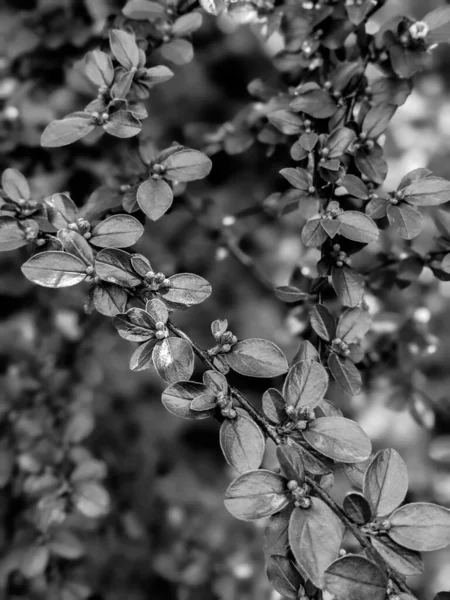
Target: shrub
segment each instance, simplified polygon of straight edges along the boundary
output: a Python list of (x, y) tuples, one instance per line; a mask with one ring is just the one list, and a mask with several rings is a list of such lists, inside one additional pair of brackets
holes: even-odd
[[(395, 600), (415, 597), (405, 579), (424, 570), (421, 553), (440, 549), (450, 544), (450, 509), (430, 502), (407, 502), (408, 474), (404, 460), (392, 447), (373, 452), (371, 441), (362, 428), (325, 397), (331, 385), (350, 397), (370, 389), (377, 372), (388, 371), (394, 385), (416, 391), (418, 360), (436, 346), (423, 309), (386, 332), (373, 326), (374, 302), (382, 306), (391, 285), (407, 289), (427, 267), (442, 282), (450, 279), (450, 223), (446, 211), (432, 208), (450, 201), (450, 182), (422, 167), (405, 174), (395, 190), (383, 186), (388, 170), (381, 141), (392, 118), (411, 93), (413, 76), (428, 66), (431, 48), (450, 39), (450, 7), (436, 8), (419, 21), (404, 16), (389, 20), (374, 34), (365, 25), (385, 3), (381, 0), (342, 1), (212, 0), (165, 2), (130, 0), (122, 8), (91, 2), (82, 10), (68, 3), (74, 27), (61, 26), (60, 8), (52, 2), (15, 13), (6, 62), (12, 88), (27, 77), (38, 83), (42, 61), (50, 62), (68, 45), (70, 59), (88, 51), (66, 74), (66, 90), (60, 66), (55, 69), (50, 109), (40, 99), (41, 114), (34, 124), (14, 111), (21, 95), (7, 97), (4, 109), (4, 147), (11, 161), (1, 178), (0, 250), (29, 253), (21, 268), (24, 277), (37, 286), (60, 289), (82, 284), (82, 293), (69, 298), (85, 303), (87, 339), (94, 345), (95, 311), (109, 318), (120, 337), (136, 345), (128, 363), (132, 372), (153, 369), (166, 384), (161, 403), (174, 416), (194, 420), (213, 418), (220, 422), (220, 448), (237, 476), (225, 491), (225, 508), (243, 522), (266, 518), (266, 574), (275, 590), (285, 598)], [(25, 386), (9, 373), (2, 416), (1, 483), (6, 499), (4, 586), (7, 592), (49, 598), (93, 598), (94, 590), (76, 570), (85, 553), (80, 532), (89, 527), (100, 527), (115, 501), (105, 481), (107, 469), (86, 444), (95, 427), (90, 377), (57, 377), (56, 367), (66, 344), (56, 337), (52, 342), (36, 343), (24, 362)], [(177, 321), (215, 293), (209, 282), (198, 274), (164, 269), (142, 242), (146, 222), (176, 220), (178, 210), (186, 210), (218, 248), (217, 258), (232, 254), (264, 290), (306, 317), (300, 344), (290, 361), (272, 340), (238, 337), (224, 318), (213, 319), (211, 348), (205, 350)], [(174, 77), (173, 70), (193, 60), (192, 38), (206, 13), (252, 25), (260, 39), (280, 48), (273, 57), (272, 81), (253, 80), (247, 88), (254, 100), (213, 133), (197, 122), (175, 133), (187, 141), (158, 145), (161, 137), (146, 128), (149, 95)], [(203, 182), (222, 155), (241, 156), (253, 146), (266, 151), (266, 168), (279, 172), (278, 190), (252, 206), (217, 218), (200, 199)], [(236, 231), (245, 218), (260, 214), (275, 230), (285, 215), (300, 216), (303, 269), (295, 269), (287, 285), (275, 287), (240, 245)], [(55, 191), (71, 161), (82, 167), (103, 185), (78, 184), (83, 198)], [(234, 384), (243, 378), (275, 380), (265, 389), (258, 407)], [(432, 213), (441, 233), (432, 249), (413, 245)], [(334, 473), (341, 468), (353, 486), (340, 507), (333, 498)], [(46, 122), (38, 149), (34, 136), (49, 112), (60, 116), (60, 106), (79, 102), (74, 111)], [(46, 170), (45, 189), (37, 192), (16, 166), (19, 161), (34, 181)], [(276, 446), (276, 467), (261, 468), (268, 445)], [(420, 410), (416, 400), (412, 412), (425, 425), (432, 409), (422, 402)], [(41, 93), (37, 87), (21, 91), (26, 97)], [(71, 334), (70, 324), (64, 322), (66, 340)], [(36, 305), (50, 298), (36, 294)], [(104, 29), (94, 27), (108, 16)]]

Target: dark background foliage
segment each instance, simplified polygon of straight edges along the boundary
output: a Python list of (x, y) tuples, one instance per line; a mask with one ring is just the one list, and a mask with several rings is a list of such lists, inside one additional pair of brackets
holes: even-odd
[[(108, 466), (107, 485), (112, 497), (112, 511), (94, 530), (82, 519), (74, 525), (82, 532), (87, 558), (72, 566), (73, 577), (91, 587), (91, 600), (199, 599), (275, 598), (264, 575), (261, 528), (235, 521), (223, 508), (223, 493), (233, 475), (223, 459), (218, 442), (218, 426), (214, 421), (184, 422), (166, 412), (160, 402), (162, 383), (154, 371), (129, 374), (129, 345), (118, 337), (107, 318), (83, 313), (83, 289), (52, 290), (34, 287), (19, 272), (28, 251), (0, 254), (0, 393), (1, 411), (37, 387), (63, 412), (69, 406), (93, 406), (96, 424), (86, 446)], [(245, 153), (235, 156), (217, 153), (209, 180), (192, 184), (189, 189), (193, 204), (181, 194), (163, 220), (148, 223), (136, 247), (166, 273), (189, 271), (206, 277), (215, 291), (207, 303), (179, 315), (177, 323), (204, 347), (211, 345), (209, 322), (226, 317), (238, 337), (268, 337), (292, 357), (308, 321), (303, 308), (291, 310), (277, 300), (266, 284), (285, 285), (294, 267), (302, 268), (305, 276), (314, 263), (300, 241), (300, 230), (309, 214), (295, 212), (277, 221), (269, 212), (243, 217), (230, 229), (222, 227), (223, 217), (261, 203), (270, 193), (287, 189), (278, 173), (289, 157), (283, 146), (267, 158), (264, 145), (255, 145)], [(67, 189), (80, 207), (97, 187), (133, 169), (132, 143), (105, 136), (96, 144), (78, 143), (51, 153), (39, 146), (40, 134), (49, 121), (76, 110), (91, 97), (75, 62), (102, 40), (104, 16), (123, 7), (112, 0), (16, 0), (3, 3), (0, 9), (0, 170), (10, 167), (20, 168), (40, 195)], [(384, 332), (385, 344), (376, 350), (390, 356), (389, 336), (404, 335), (405, 372), (389, 369), (389, 358), (365, 391), (351, 400), (333, 387), (331, 400), (366, 429), (376, 448), (390, 446), (400, 450), (408, 465), (411, 483), (408, 499), (434, 501), (450, 506), (450, 430), (449, 370), (450, 330), (448, 315), (449, 282), (434, 280), (427, 269), (415, 283), (401, 292), (388, 286), (378, 301), (372, 294), (376, 332)], [(210, 18), (194, 36), (195, 60), (178, 69), (172, 81), (155, 89), (147, 103), (148, 114), (144, 129), (162, 149), (175, 140), (198, 147), (204, 142), (204, 134), (229, 121), (251, 100), (246, 87), (254, 78), (271, 79), (274, 71), (267, 50), (249, 27)], [(434, 54), (433, 66), (417, 79), (417, 89), (393, 119), (385, 144), (390, 165), (389, 184), (395, 188), (402, 174), (423, 165), (450, 179), (450, 106), (448, 45)], [(30, 591), (12, 567), (14, 560), (8, 535), (19, 507), (12, 502), (7, 482), (8, 456), (0, 448), (0, 478), (4, 480), (0, 503), (2, 513), (0, 587), (8, 585), (12, 597), (43, 598), (40, 589)], [(427, 581), (418, 577), (411, 586), (424, 597), (450, 587), (449, 550), (427, 556)], [(234, 374), (230, 380), (258, 404), (266, 385)], [(391, 3), (419, 17), (433, 7), (418, 1)], [(419, 240), (425, 252), (431, 246), (437, 230), (430, 222)], [(336, 487), (340, 501), (349, 486), (343, 478)], [(362, 259), (367, 270), (375, 264), (374, 250)], [(269, 447), (264, 465), (275, 465), (274, 450)], [(253, 258), (249, 268), (236, 259), (243, 254)]]

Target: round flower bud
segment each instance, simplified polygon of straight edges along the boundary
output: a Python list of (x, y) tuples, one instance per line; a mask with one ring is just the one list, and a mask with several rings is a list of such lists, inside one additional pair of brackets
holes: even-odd
[(307, 509), (311, 507), (311, 499), (309, 498), (301, 498), (297, 501), (300, 508)]
[(93, 266), (87, 266), (85, 271), (87, 275), (92, 275), (94, 272), (95, 271)]
[(155, 332), (155, 337), (160, 340), (165, 339), (167, 337), (167, 333), (164, 331), (159, 330)]
[(294, 480), (290, 480), (287, 485), (287, 488), (291, 491), (292, 491), (296, 490), (299, 486), (298, 482)]
[(155, 325), (156, 330), (163, 330), (165, 326), (165, 324), (164, 323), (160, 321), (161, 322), (156, 322)]

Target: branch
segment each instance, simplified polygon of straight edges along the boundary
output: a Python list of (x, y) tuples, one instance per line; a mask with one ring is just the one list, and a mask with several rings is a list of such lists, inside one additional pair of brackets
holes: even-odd
[[(306, 482), (313, 489), (316, 494), (336, 515), (351, 532), (363, 548), (372, 549), (372, 545), (370, 541), (370, 537), (361, 532), (358, 526), (352, 522), (343, 510), (319, 484), (310, 476), (306, 476)], [(258, 423), (269, 438), (273, 440), (276, 445), (280, 445), (282, 440), (278, 433), (277, 428), (272, 425), (235, 387), (229, 387), (230, 394), (254, 419)], [(207, 353), (191, 340), (192, 339), (170, 321), (168, 327), (172, 333), (190, 343), (194, 352), (203, 363), (210, 369), (218, 371), (209, 357)], [(413, 592), (408, 587), (401, 576), (387, 566), (386, 567), (391, 579), (401, 592), (405, 592), (414, 596)]]

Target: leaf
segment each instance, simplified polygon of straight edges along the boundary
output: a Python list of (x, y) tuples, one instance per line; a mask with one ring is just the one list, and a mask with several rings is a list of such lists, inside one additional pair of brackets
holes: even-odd
[(369, 312), (363, 310), (359, 308), (351, 308), (344, 311), (344, 312), (339, 319), (335, 337), (339, 338), (349, 345), (357, 340), (361, 340), (370, 328), (372, 320)]
[(304, 245), (308, 247), (318, 247), (322, 245), (328, 239), (328, 235), (322, 226), (323, 220), (319, 218), (314, 218), (308, 220), (303, 227), (301, 235), (301, 239)]
[(111, 50), (118, 63), (128, 71), (139, 66), (140, 60), (139, 48), (136, 43), (134, 35), (122, 30), (114, 29), (109, 31), (109, 38)]
[(385, 131), (398, 107), (394, 104), (381, 104), (381, 103), (372, 107), (366, 115), (362, 123), (362, 131), (371, 139), (377, 139)]
[(144, 229), (140, 222), (132, 216), (126, 215), (113, 215), (101, 221), (91, 232), (90, 242), (97, 247), (108, 248), (123, 248), (133, 245), (142, 236)]
[(201, 7), (209, 13), (217, 16), (224, 9), (226, 5), (224, 0), (200, 0)]
[(228, 395), (228, 385), (226, 377), (222, 374), (212, 370), (208, 370), (203, 375), (203, 382), (207, 389), (212, 392), (216, 395), (221, 394)]
[(44, 147), (62, 147), (73, 143), (84, 137), (94, 130), (97, 126), (93, 123), (92, 116), (87, 112), (85, 116), (67, 117), (65, 119), (52, 121), (46, 128), (42, 134), (41, 139), (41, 145)]
[(331, 272), (332, 283), (337, 295), (344, 306), (354, 307), (360, 303), (364, 294), (364, 286), (365, 284), (363, 276), (350, 267), (344, 264), (342, 267), (333, 266)]
[(367, 187), (361, 179), (353, 175), (345, 175), (338, 180), (338, 185), (345, 189), (347, 194), (354, 197), (364, 200), (367, 200), (369, 197), (369, 192)]
[(50, 557), (49, 550), (46, 545), (41, 545), (33, 544), (25, 552), (20, 565), (20, 571), (27, 579), (32, 579), (43, 575), (47, 567)]
[(8, 168), (2, 173), (1, 184), (4, 191), (11, 200), (18, 202), (21, 200), (29, 200), (31, 196), (30, 188), (26, 179), (20, 172), (12, 168)]
[(320, 363), (314, 360), (305, 360), (297, 363), (292, 366), (285, 380), (283, 388), (283, 394), (287, 406), (291, 406), (297, 411), (304, 407), (313, 407), (317, 405), (324, 396), (328, 386), (328, 376), (326, 371)]
[(210, 284), (203, 278), (197, 275), (189, 273), (179, 273), (168, 278), (172, 286), (165, 289), (162, 293), (164, 299), (173, 302), (187, 306), (195, 305), (203, 302), (211, 295), (212, 289)]
[(110, 57), (106, 53), (99, 50), (92, 50), (86, 54), (84, 67), (86, 75), (96, 86), (100, 87), (105, 86), (110, 87), (114, 80), (114, 68)]
[(374, 548), (387, 564), (396, 571), (406, 576), (418, 575), (423, 572), (424, 568), (423, 561), (419, 553), (405, 548), (397, 544), (387, 536), (372, 536), (371, 541)]
[(50, 542), (49, 543), (49, 548), (52, 554), (68, 560), (76, 560), (82, 557), (85, 553), (85, 549), (83, 545), (77, 537), (72, 532), (67, 529), (60, 529), (53, 532)]
[(175, 39), (165, 44), (160, 49), (161, 56), (177, 65), (183, 65), (191, 62), (194, 56), (194, 52), (192, 44), (188, 41), (183, 39)]
[(311, 326), (317, 335), (324, 340), (330, 342), (335, 336), (336, 325), (334, 319), (326, 307), (322, 303), (314, 306), (310, 312), (310, 316)]
[(220, 445), (225, 458), (228, 464), (240, 473), (258, 469), (261, 465), (265, 450), (265, 438), (259, 426), (249, 417), (243, 415), (239, 415), (234, 419), (226, 419), (222, 424), (220, 430)]
[(156, 179), (150, 178), (142, 183), (138, 188), (137, 197), (138, 204), (141, 209), (151, 220), (155, 221), (165, 214), (172, 204), (173, 200), (173, 194), (172, 189), (168, 183), (162, 179)]
[(278, 299), (284, 302), (289, 303), (293, 303), (303, 301), (309, 298), (311, 296), (298, 288), (294, 286), (280, 286), (282, 287), (275, 288), (274, 292)]
[(340, 234), (341, 225), (340, 221), (339, 221), (335, 219), (322, 219), (321, 221), (321, 225), (322, 227), (329, 237), (333, 239), (339, 232)]
[(278, 461), (285, 476), (288, 480), (294, 480), (298, 482), (303, 482), (305, 478), (305, 469), (300, 445), (283, 443), (278, 446), (276, 452)]
[(172, 34), (176, 37), (185, 37), (190, 35), (199, 28), (201, 27), (203, 19), (202, 15), (198, 12), (192, 12), (183, 15), (176, 19), (176, 20), (172, 26)]
[(263, 394), (262, 401), (263, 410), (268, 419), (277, 424), (281, 424), (285, 422), (287, 418), (285, 410), (286, 405), (282, 394), (277, 390), (273, 388), (270, 388)]
[(312, 186), (312, 180), (310, 175), (305, 169), (295, 168), (285, 168), (280, 171), (280, 174), (295, 188), (304, 191), (308, 191), (309, 187)]
[(283, 510), (273, 515), (268, 519), (264, 534), (264, 549), (265, 555), (269, 557), (274, 554), (286, 556), (290, 553), (288, 534), (290, 516), (294, 505), (287, 505)]
[(164, 177), (172, 181), (187, 182), (204, 178), (210, 173), (212, 166), (212, 162), (206, 155), (199, 151), (186, 148), (173, 153), (161, 163), (165, 168)]
[(387, 577), (376, 564), (362, 556), (356, 555), (348, 555), (333, 562), (326, 570), (324, 577), (324, 588), (337, 600), (384, 600), (386, 596), (387, 581)]
[(350, 492), (345, 498), (343, 504), (343, 509), (351, 520), (358, 525), (363, 525), (369, 522), (372, 516), (372, 512), (369, 504), (365, 497), (361, 494), (356, 492)]
[(124, 110), (120, 110), (111, 114), (108, 121), (103, 125), (103, 129), (109, 134), (122, 139), (133, 137), (139, 134), (142, 128), (140, 121), (135, 117), (131, 111)]
[(339, 230), (339, 234), (350, 240), (367, 244), (376, 241), (379, 235), (378, 227), (371, 218), (363, 213), (356, 211), (346, 211), (336, 216), (336, 218), (341, 222), (341, 226)]
[(131, 255), (124, 251), (119, 249), (102, 249), (97, 255), (95, 259), (95, 271), (98, 277), (104, 281), (127, 287), (137, 287), (142, 281), (136, 277), (131, 261)]
[(189, 380), (193, 372), (194, 366), (194, 355), (191, 344), (183, 339), (170, 337), (165, 339), (160, 343), (156, 345), (153, 354), (153, 363), (159, 375), (167, 382), (172, 383), (183, 380)]
[(113, 319), (113, 325), (116, 329), (122, 338), (132, 342), (144, 342), (154, 338), (155, 336), (153, 322), (147, 312), (139, 308), (131, 308), (124, 314), (118, 314)]
[(352, 485), (356, 487), (361, 489), (363, 488), (364, 476), (368, 466), (370, 463), (370, 459), (352, 464), (346, 464), (342, 465), (342, 469), (345, 475)]
[(294, 113), (288, 110), (284, 109), (280, 109), (273, 112), (268, 115), (269, 122), (273, 125), (280, 131), (286, 135), (293, 135), (298, 134), (302, 131), (304, 127), (302, 119)]
[(22, 265), (21, 269), (26, 278), (35, 283), (44, 287), (54, 288), (67, 287), (78, 284), (84, 280), (86, 276), (86, 264), (80, 259), (68, 253), (59, 251), (49, 251), (40, 253), (33, 256)]
[(301, 573), (317, 587), (322, 590), (324, 583), (324, 572), (327, 567), (339, 554), (344, 532), (344, 527), (341, 521), (329, 507), (319, 498), (311, 497), (311, 507), (307, 509), (295, 508), (292, 513), (289, 525), (289, 540), (291, 548)]
[(357, 150), (354, 157), (357, 169), (371, 181), (379, 185), (383, 183), (387, 175), (388, 167), (383, 155), (382, 149), (376, 145), (373, 149), (369, 150), (364, 147)]
[(57, 236), (63, 247), (66, 252), (78, 258), (84, 262), (86, 266), (92, 266), (94, 262), (94, 254), (92, 248), (84, 237), (76, 231), (68, 229), (63, 229), (58, 232)]
[(269, 557), (267, 564), (267, 576), (273, 588), (286, 599), (295, 600), (299, 597), (299, 590), (303, 589), (302, 586), (302, 578), (292, 561), (285, 557), (280, 555), (273, 555)]
[(291, 108), (297, 112), (303, 112), (310, 116), (320, 119), (325, 119), (334, 115), (337, 110), (337, 104), (326, 91), (319, 89), (312, 89), (299, 94), (290, 104)]
[(372, 9), (373, 5), (371, 0), (365, 0), (360, 4), (346, 5), (346, 9), (350, 22), (356, 26), (361, 24), (364, 20), (366, 16), (369, 12)]
[(284, 373), (288, 370), (288, 364), (286, 358), (281, 350), (272, 342), (267, 340), (256, 338), (241, 341), (234, 345), (229, 353), (225, 354), (225, 358), (229, 366), (238, 373), (251, 377), (258, 377), (269, 378), (278, 376)]
[(115, 81), (112, 87), (111, 92), (111, 96), (115, 99), (121, 100), (125, 100), (130, 91), (135, 75), (134, 71), (128, 71), (124, 69), (118, 68), (115, 73)]
[(325, 147), (328, 151), (327, 159), (339, 158), (346, 152), (349, 147), (356, 139), (356, 135), (353, 130), (344, 127), (334, 131), (329, 137), (326, 142)]
[(77, 484), (72, 495), (72, 501), (76, 509), (85, 516), (90, 518), (97, 519), (108, 514), (110, 507), (110, 498), (108, 493), (105, 488), (97, 483), (86, 481)]
[(206, 411), (210, 411), (216, 408), (218, 404), (216, 396), (211, 392), (209, 391), (194, 398), (190, 406), (190, 411), (197, 411), (201, 412)]
[(372, 100), (375, 104), (388, 102), (399, 106), (404, 104), (411, 92), (411, 84), (408, 80), (404, 80), (393, 77), (385, 77), (375, 80), (371, 85), (372, 95), (371, 93)]
[(321, 417), (310, 422), (307, 429), (302, 432), (304, 438), (310, 446), (320, 453), (338, 462), (351, 463), (356, 463), (365, 460), (370, 456), (371, 450), (371, 442), (359, 425), (352, 420), (340, 417)]
[(100, 282), (95, 285), (93, 292), (93, 302), (96, 310), (106, 316), (113, 317), (119, 313), (123, 313), (126, 308), (127, 300), (128, 298), (126, 292), (121, 287), (114, 284), (104, 282)]
[(307, 340), (301, 341), (301, 343), (292, 361), (293, 365), (300, 361), (307, 360), (314, 360), (320, 362), (320, 358), (318, 353), (315, 347)]
[(16, 249), (28, 244), (25, 232), (21, 227), (18, 220), (13, 217), (7, 216), (0, 216), (0, 251), (7, 251)]
[(419, 551), (433, 551), (446, 547), (450, 542), (450, 510), (441, 506), (429, 503), (422, 502), (409, 504), (396, 509), (389, 518), (391, 526), (388, 532), (389, 537), (397, 543), (409, 549)]
[(127, 18), (135, 20), (147, 20), (151, 21), (165, 16), (165, 11), (162, 5), (150, 0), (129, 0), (121, 11)]
[(386, 217), (387, 212), (387, 208), (390, 204), (388, 199), (376, 196), (369, 201), (365, 208), (365, 213), (373, 219), (380, 219)]
[(300, 137), (298, 141), (301, 147), (309, 153), (314, 149), (320, 137), (314, 132), (310, 132), (308, 133), (304, 132)]
[(400, 455), (393, 449), (385, 449), (378, 452), (370, 464), (365, 474), (363, 491), (365, 496), (370, 503), (375, 515), (381, 517), (389, 514), (402, 503), (408, 490), (408, 475), (406, 466)]
[(422, 231), (423, 221), (421, 214), (415, 209), (413, 207), (406, 204), (402, 204), (398, 206), (390, 204), (387, 207), (387, 215), (391, 226), (395, 228), (401, 237), (408, 240), (415, 238)]
[(416, 206), (434, 206), (450, 201), (450, 182), (442, 178), (431, 176), (416, 181), (402, 189), (403, 199), (410, 204)]
[(182, 418), (199, 420), (207, 418), (213, 413), (191, 411), (190, 406), (193, 400), (199, 396), (205, 393), (205, 388), (202, 384), (189, 381), (182, 381), (169, 385), (162, 394), (162, 402), (165, 407), (170, 413)]
[[(171, 79), (175, 75), (169, 68), (164, 65), (158, 65), (147, 69), (146, 68), (145, 75), (140, 81), (144, 80), (147, 86), (152, 86), (158, 84), (163, 83)], [(191, 17), (194, 13), (190, 13)], [(200, 13), (195, 13), (197, 15)]]
[(145, 342), (140, 345), (133, 353), (130, 359), (129, 366), (130, 370), (135, 372), (144, 370), (154, 366), (153, 359), (153, 352), (158, 341), (157, 339), (153, 338)]
[(77, 207), (68, 194), (57, 193), (43, 199), (46, 207), (47, 207), (47, 216), (49, 221), (55, 228), (60, 229), (65, 228), (70, 224), (76, 222), (78, 215), (78, 211)]
[(241, 520), (254, 520), (269, 516), (281, 510), (289, 503), (289, 499), (286, 487), (286, 479), (277, 474), (267, 470), (257, 470), (248, 472), (241, 475), (230, 484), (226, 491), (224, 503), (228, 511), (235, 517)]

